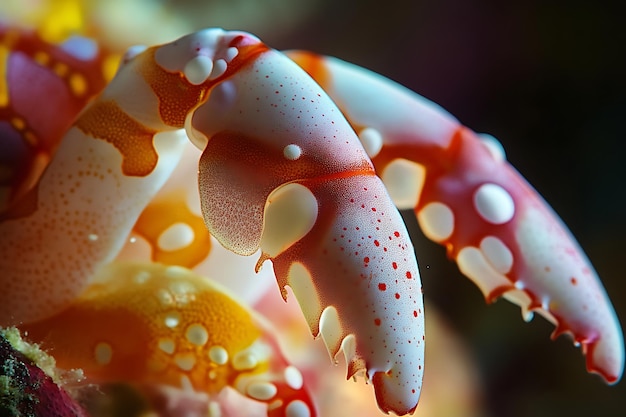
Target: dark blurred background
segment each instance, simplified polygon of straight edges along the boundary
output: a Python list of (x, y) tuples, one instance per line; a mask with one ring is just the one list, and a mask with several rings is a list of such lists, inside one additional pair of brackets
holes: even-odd
[[(491, 133), (503, 143), (508, 158), (553, 206), (573, 232), (597, 269), (622, 323), (626, 323), (626, 289), (622, 272), (626, 239), (626, 151), (624, 127), (626, 108), (626, 42), (625, 15), (618, 2), (588, 1), (471, 1), (453, 0), (400, 2), (367, 0), (358, 2), (323, 1), (301, 23), (279, 36), (257, 34), (273, 46), (282, 49), (299, 48), (336, 56), (381, 73), (440, 104), (474, 130)], [(411, 214), (406, 220), (416, 231), (416, 245), (426, 297), (439, 307), (453, 326), (466, 340), (479, 365), (485, 389), (488, 412), (494, 416), (622, 416), (626, 407), (626, 382), (608, 388), (599, 377), (586, 374), (584, 359), (566, 336), (550, 342), (551, 325), (538, 316), (529, 325), (523, 322), (518, 308), (503, 300), (487, 307), (478, 289), (459, 274), (456, 266), (445, 259), (444, 249), (423, 239)]]

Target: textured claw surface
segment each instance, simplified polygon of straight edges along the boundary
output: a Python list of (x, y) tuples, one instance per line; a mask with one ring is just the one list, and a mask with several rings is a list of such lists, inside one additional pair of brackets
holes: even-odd
[(476, 283), (489, 303), (502, 295), (521, 306), (525, 317), (535, 310), (556, 325), (554, 336), (569, 331), (587, 356), (587, 369), (602, 375), (608, 383), (613, 383), (620, 379), (624, 365), (623, 335), (616, 315), (595, 271), (579, 246), (551, 208), (506, 160), (502, 147), (495, 138), (487, 135), (476, 135), (435, 104), (377, 75), (338, 60), (321, 58), (310, 54), (296, 52), (288, 54), (315, 78), (339, 105), (357, 131), (374, 130), (380, 134), (383, 145), (371, 159), (399, 207), (414, 209), (421, 227), (427, 237), (445, 246), (450, 258), (455, 259), (461, 271)]
[[(208, 139), (200, 164), (200, 185), (203, 213), (210, 232), (228, 248), (242, 254), (251, 254), (260, 248), (263, 253), (259, 263), (271, 258), (280, 288), (292, 287), (314, 335), (321, 335), (333, 359), (342, 348), (348, 363), (348, 377), (364, 372), (374, 383), (380, 408), (405, 415), (416, 407), (421, 386), (423, 353), (423, 327), (421, 285), (412, 246), (405, 227), (353, 130), (323, 91), (293, 63), (275, 51), (267, 51), (216, 88), (208, 100), (194, 114), (190, 131)], [(270, 229), (281, 204), (289, 207), (299, 201), (300, 213), (284, 219), (295, 227), (280, 231)]]

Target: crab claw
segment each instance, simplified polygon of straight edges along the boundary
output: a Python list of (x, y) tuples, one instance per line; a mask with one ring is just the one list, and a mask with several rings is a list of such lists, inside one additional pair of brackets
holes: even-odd
[(322, 336), (332, 358), (342, 349), (348, 364), (348, 377), (362, 373), (373, 382), (379, 405), (383, 411), (405, 414), (415, 410), (420, 392), (423, 358), (423, 307), (418, 268), (406, 228), (351, 127), (322, 89), (292, 62), (276, 51), (267, 51), (251, 60), (234, 75), (215, 87), (206, 103), (199, 107), (188, 126), (188, 133), (206, 143), (200, 163), (199, 178), (203, 216), (210, 232), (227, 248), (239, 254), (250, 255), (261, 249), (258, 267), (267, 259), (272, 259), (279, 286), (286, 298), (285, 285), (292, 288), (313, 334)]
[(432, 240), (445, 246), (450, 258), (456, 260), (461, 271), (479, 287), (488, 302), (502, 296), (521, 306), (525, 320), (531, 317), (536, 311), (557, 326), (552, 337), (568, 332), (587, 356), (587, 370), (601, 374), (608, 383), (616, 383), (621, 377), (624, 365), (624, 342), (620, 325), (607, 294), (587, 257), (565, 226), (545, 201), (506, 160), (501, 144), (493, 136), (477, 134), (465, 127), (439, 106), (379, 75), (337, 59), (320, 57), (309, 53), (291, 52), (290, 56), (319, 82), (341, 108), (359, 136), (398, 207), (414, 210), (424, 234)]
[[(242, 305), (216, 285), (184, 268), (154, 264), (114, 263), (101, 270), (88, 290), (66, 310), (50, 318), (23, 327), (31, 340), (42, 343), (43, 348), (54, 350), (57, 366), (66, 369), (81, 368), (90, 382), (121, 382), (178, 387), (206, 393), (215, 398), (227, 385), (236, 389), (244, 396), (268, 404), (268, 416), (316, 416), (315, 407), (299, 370), (287, 362), (272, 331), (262, 319)], [(289, 414), (289, 410), (298, 411), (302, 414)]]

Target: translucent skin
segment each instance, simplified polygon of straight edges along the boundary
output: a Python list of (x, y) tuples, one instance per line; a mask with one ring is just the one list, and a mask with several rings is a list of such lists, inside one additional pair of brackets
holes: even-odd
[[(122, 315), (112, 322), (133, 321), (142, 343), (128, 347), (128, 358), (140, 351), (154, 359), (154, 344), (167, 355), (174, 340), (165, 334), (153, 304), (142, 304), (170, 282), (158, 272), (153, 284), (124, 289), (106, 280), (104, 289), (89, 285), (127, 246), (130, 231), (146, 240), (152, 260), (194, 268), (213, 252), (206, 233), (198, 225), (201, 216), (212, 236), (227, 249), (244, 256), (261, 252), (255, 267), (271, 259), (284, 298), (290, 285), (314, 336), (321, 335), (333, 359), (342, 349), (348, 364), (348, 376), (363, 375), (373, 382), (380, 410), (404, 415), (416, 410), (423, 372), (424, 329), (421, 284), (411, 241), (395, 206), (414, 208), (425, 234), (446, 246), (463, 271), (482, 289), (488, 301), (504, 293), (528, 311), (536, 310), (558, 325), (557, 332), (570, 331), (588, 351), (588, 367), (612, 382), (620, 378), (623, 366), (623, 340), (615, 314), (587, 259), (542, 199), (509, 167), (494, 141), (479, 138), (440, 108), (380, 77), (343, 63), (303, 54), (291, 54), (300, 66), (248, 34), (209, 28), (160, 47), (131, 49), (110, 85), (86, 107), (70, 127), (42, 177), (0, 217), (0, 325), (25, 324), (51, 319), (58, 328), (68, 325), (68, 339), (86, 350), (67, 359), (80, 358), (96, 377), (140, 380), (155, 376), (146, 362), (118, 368), (98, 369), (117, 358), (114, 346), (127, 340), (95, 341), (96, 347), (85, 348), (76, 335), (86, 331), (83, 314), (94, 313), (93, 322), (110, 323), (95, 312), (113, 310), (120, 295)], [(188, 198), (190, 193), (158, 193), (180, 164), (197, 163), (182, 157), (189, 139), (203, 152), (198, 167), (202, 214)], [(181, 375), (206, 390), (220, 389), (203, 383), (206, 371), (192, 372), (197, 360), (186, 354), (170, 361), (162, 383), (179, 385)], [(174, 346), (204, 340), (204, 332), (195, 327), (191, 337), (176, 333)], [(273, 387), (241, 388), (232, 373), (234, 387), (255, 398), (267, 396)], [(258, 337), (253, 325), (243, 332), (244, 345)], [(282, 398), (291, 398), (291, 390), (274, 383)], [(54, 324), (42, 325), (40, 337)], [(242, 346), (226, 349), (229, 357)]]

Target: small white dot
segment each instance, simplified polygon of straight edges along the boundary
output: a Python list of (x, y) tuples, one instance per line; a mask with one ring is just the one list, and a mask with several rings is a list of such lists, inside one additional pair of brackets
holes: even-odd
[(515, 213), (515, 207), (513, 199), (509, 193), (501, 186), (487, 182), (478, 188), (474, 195), (474, 206), (482, 218), (486, 221), (493, 224), (503, 224), (511, 220)]
[(203, 84), (201, 83), (205, 82), (213, 70), (214, 65), (212, 60), (209, 56), (201, 55), (195, 57), (188, 62), (184, 67), (183, 72), (185, 76), (191, 84), (196, 85)]
[(290, 144), (286, 146), (285, 146), (283, 150), (283, 155), (286, 159), (294, 161), (298, 159), (299, 159), (302, 154), (302, 150), (301, 147), (296, 144)]
[(376, 129), (369, 127), (360, 131), (358, 135), (361, 143), (369, 157), (373, 158), (378, 155), (381, 150), (383, 146), (383, 137), (381, 133)]
[(269, 382), (263, 381), (258, 382), (252, 382), (246, 387), (246, 391), (249, 396), (255, 399), (263, 401), (269, 400), (277, 394), (277, 387), (273, 384)]
[(181, 317), (179, 313), (177, 312), (171, 312), (166, 315), (164, 322), (165, 326), (169, 328), (173, 328), (177, 326), (180, 322)]
[(190, 371), (194, 367), (196, 363), (196, 359), (193, 354), (187, 353), (189, 354), (179, 354), (174, 357), (174, 361), (178, 368), (184, 371)]
[(306, 403), (301, 400), (294, 400), (289, 403), (286, 408), (285, 413), (286, 411), (285, 417), (311, 417), (311, 412), (309, 408)]
[(172, 339), (160, 339), (158, 343), (158, 348), (164, 352), (168, 354), (173, 354), (176, 348), (175, 343)]
[(509, 248), (499, 238), (492, 236), (488, 236), (480, 241), (480, 248), (485, 257), (494, 268), (500, 273), (505, 274), (511, 270), (513, 263), (513, 255)]
[(418, 214), (418, 219), (423, 232), (428, 238), (436, 242), (440, 242), (449, 238), (452, 234), (454, 230), (454, 215), (451, 209), (445, 204), (438, 202), (433, 202), (426, 205)]
[(226, 51), (226, 61), (229, 63), (237, 56), (239, 52), (237, 48), (235, 47), (229, 47)]
[(258, 360), (255, 355), (249, 352), (244, 351), (236, 354), (232, 360), (232, 364), (234, 369), (239, 371), (246, 370), (250, 370), (254, 368), (258, 365)]
[(112, 358), (113, 351), (111, 345), (107, 343), (102, 342), (97, 344), (94, 350), (95, 361), (99, 365), (105, 365), (109, 364)]
[(93, 242), (97, 241), (99, 238), (100, 237), (96, 234), (92, 234), (94, 233), (88, 235), (88, 239)]
[(301, 389), (303, 385), (303, 377), (301, 373), (298, 369), (293, 366), (288, 366), (284, 372), (284, 377), (286, 382), (292, 389), (297, 390)]
[(173, 224), (161, 233), (158, 238), (157, 243), (160, 249), (166, 251), (174, 251), (182, 249), (193, 243), (195, 236), (194, 230), (186, 223), (179, 222)]
[(209, 351), (209, 356), (210, 360), (216, 364), (221, 365), (227, 364), (229, 357), (228, 353), (223, 347), (219, 346), (213, 346)]
[(203, 325), (195, 323), (187, 327), (186, 334), (186, 339), (191, 343), (198, 346), (203, 346), (208, 340), (209, 335), (206, 329)]
[(227, 62), (223, 59), (217, 59), (213, 64), (213, 68), (208, 78), (210, 80), (214, 80), (222, 75), (226, 72), (227, 66)]

